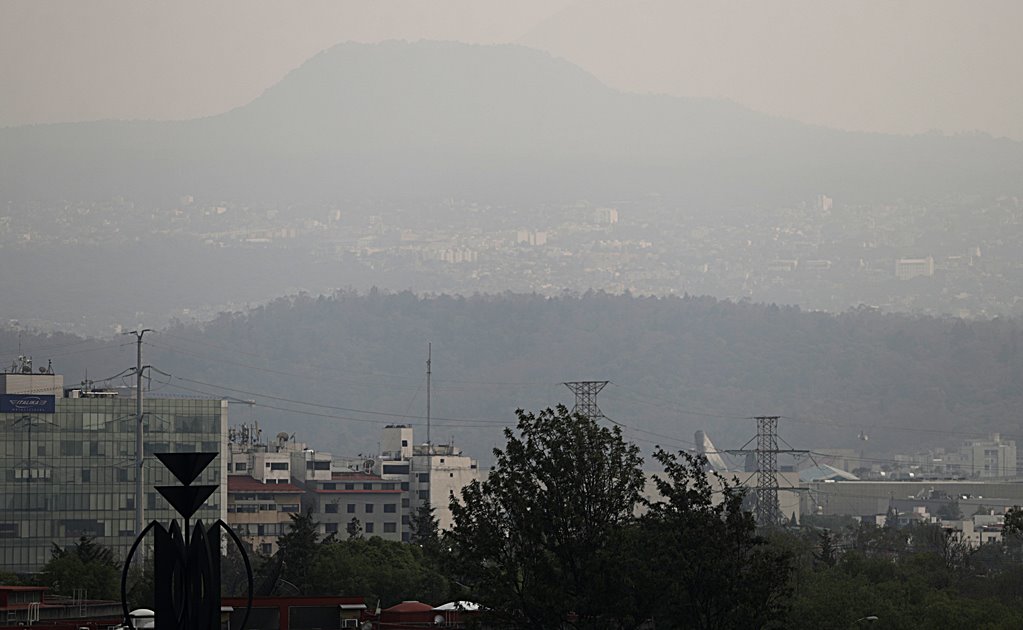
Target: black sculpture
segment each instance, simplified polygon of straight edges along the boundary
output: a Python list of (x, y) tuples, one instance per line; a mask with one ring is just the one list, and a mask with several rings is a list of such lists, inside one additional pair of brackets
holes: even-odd
[(190, 485), (215, 458), (218, 453), (157, 453), (157, 457), (184, 486), (156, 486), (157, 490), (183, 518), (183, 528), (173, 518), (168, 529), (154, 520), (140, 533), (130, 550), (122, 572), (121, 588), (122, 606), (127, 626), (135, 630), (128, 608), (126, 590), (128, 571), (132, 557), (150, 529), (154, 531), (155, 630), (217, 630), (220, 626), (220, 532), (225, 532), (231, 537), (241, 552), (248, 579), (248, 606), (240, 627), (244, 629), (252, 606), (253, 576), (248, 556), (236, 533), (220, 518), (207, 530), (200, 519), (190, 528), (190, 518), (219, 486), (213, 485)]

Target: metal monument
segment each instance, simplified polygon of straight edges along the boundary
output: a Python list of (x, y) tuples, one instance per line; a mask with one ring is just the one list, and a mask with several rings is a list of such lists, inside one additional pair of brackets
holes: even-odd
[(174, 518), (167, 527), (156, 521), (150, 522), (137, 537), (125, 561), (121, 583), (121, 599), (127, 627), (136, 630), (128, 610), (126, 587), (129, 567), (135, 552), (151, 529), (155, 533), (153, 542), (155, 630), (217, 630), (220, 626), (221, 597), (220, 592), (220, 548), (221, 532), (228, 534), (240, 550), (246, 570), (248, 582), (248, 606), (240, 627), (245, 628), (252, 605), (253, 576), (249, 559), (237, 534), (220, 519), (207, 528), (200, 518), (191, 524), (191, 517), (217, 489), (218, 485), (191, 485), (218, 454), (217, 453), (159, 453), (155, 455), (183, 486), (156, 486), (157, 490), (183, 518), (183, 526)]

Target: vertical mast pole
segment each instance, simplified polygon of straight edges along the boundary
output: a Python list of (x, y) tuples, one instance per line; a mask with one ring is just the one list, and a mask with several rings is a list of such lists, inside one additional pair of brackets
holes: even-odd
[(432, 454), (431, 427), (431, 386), (432, 364), (432, 343), (428, 343), (427, 375), (427, 400), (426, 404), (427, 408), (427, 440), (428, 454)]

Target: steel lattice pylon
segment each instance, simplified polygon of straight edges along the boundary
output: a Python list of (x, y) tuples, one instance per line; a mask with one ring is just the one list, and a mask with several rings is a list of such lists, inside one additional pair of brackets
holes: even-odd
[(575, 394), (575, 404), (572, 409), (572, 413), (577, 413), (592, 420), (602, 419), (606, 417), (596, 403), (596, 396), (610, 381), (580, 381), (578, 382), (567, 382), (563, 383)]
[(756, 451), (757, 465), (756, 507), (755, 516), (759, 526), (772, 526), (781, 523), (782, 515), (780, 510), (778, 496), (777, 465), (778, 443), (777, 431), (779, 416), (757, 416), (757, 447)]

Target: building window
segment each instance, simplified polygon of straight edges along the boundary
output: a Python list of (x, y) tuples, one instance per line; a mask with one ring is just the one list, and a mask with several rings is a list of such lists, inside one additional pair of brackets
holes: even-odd
[(397, 530), (396, 523), (392, 522), (385, 522), (383, 525), (383, 529), (384, 533), (395, 533)]
[(336, 488), (336, 484), (334, 483), (324, 483), (323, 485), (323, 489), (326, 490), (335, 490)]
[(400, 485), (400, 489), (403, 491), (407, 492), (409, 489), (409, 482), (402, 482)]
[(402, 447), (407, 447), (408, 445), (408, 440), (403, 440), (401, 441)]
[(350, 483), (346, 483), (345, 485), (345, 489), (348, 490), (354, 490), (355, 488), (355, 484)]
[(430, 479), (430, 474), (428, 473), (418, 473), (418, 479), (420, 483), (429, 483)]
[(429, 490), (419, 490), (418, 492), (418, 496), (420, 500), (427, 501), (429, 500)]
[(364, 483), (363, 485), (363, 489), (366, 490), (373, 490), (373, 484), (371, 483)]
[(347, 513), (354, 514), (356, 511), (356, 505), (351, 503), (347, 504), (346, 509)]
[(368, 523), (365, 523), (365, 533), (369, 534), (374, 533), (374, 523), (370, 522), (366, 522)]
[(237, 462), (235, 465), (235, 470), (238, 471), (246, 471), (247, 469), (247, 463), (243, 462)]
[(329, 503), (324, 506), (324, 512), (333, 514), (334, 513), (338, 513), (338, 504), (334, 503)]
[(397, 504), (390, 503), (388, 504), (384, 504), (384, 510), (382, 510), (386, 513), (396, 513)]
[(267, 556), (272, 555), (273, 549), (271, 543), (263, 543), (260, 547), (261, 555)]
[(282, 462), (280, 463), (271, 463), (269, 468), (273, 471), (288, 471), (288, 463)]
[(338, 532), (338, 523), (325, 523), (325, 532), (329, 534)]
[(365, 504), (365, 513), (373, 513), (374, 511), (374, 504), (370, 503), (366, 503), (368, 504)]
[(403, 508), (408, 508), (410, 505), (409, 499), (407, 497), (401, 499), (401, 504)]

